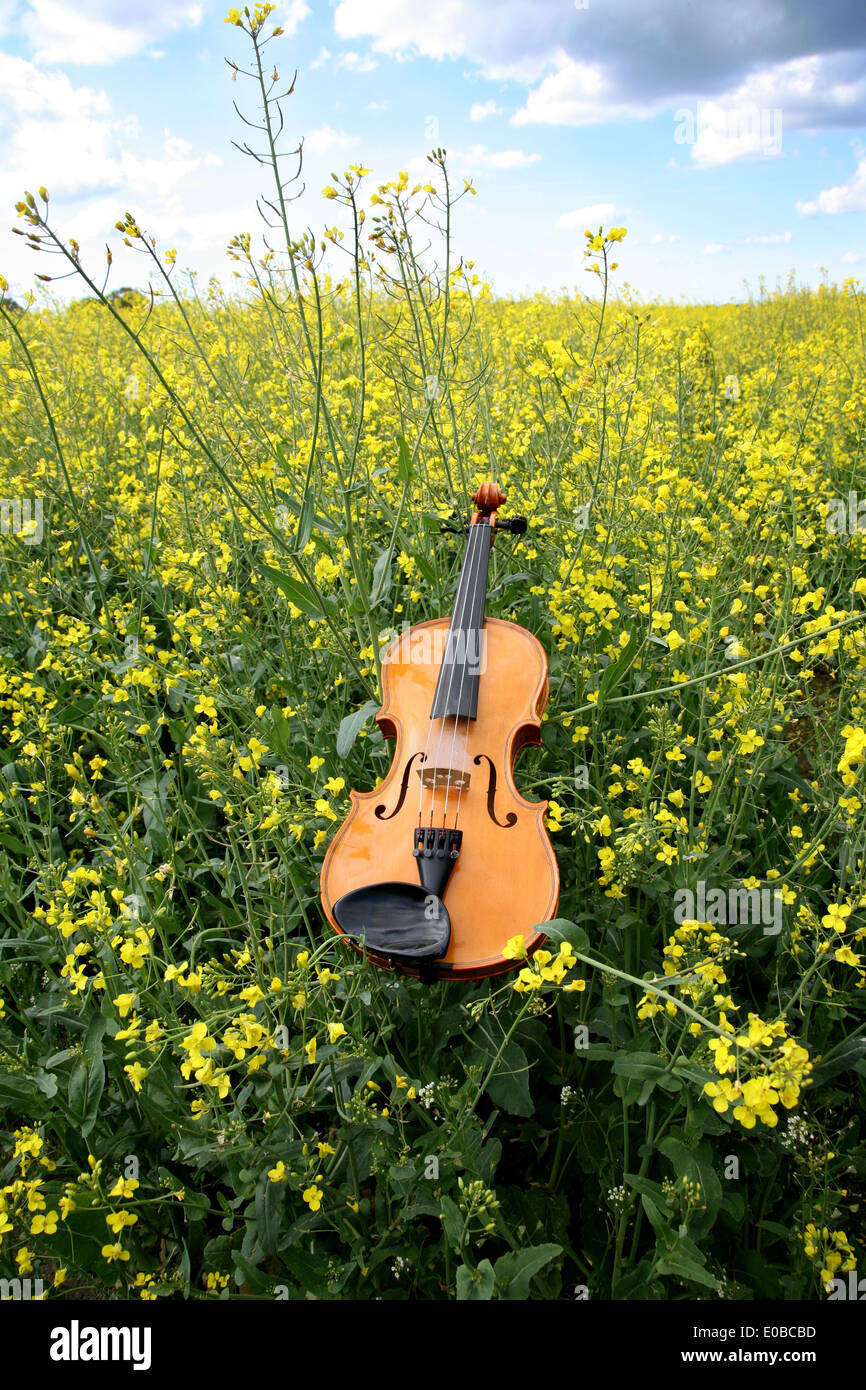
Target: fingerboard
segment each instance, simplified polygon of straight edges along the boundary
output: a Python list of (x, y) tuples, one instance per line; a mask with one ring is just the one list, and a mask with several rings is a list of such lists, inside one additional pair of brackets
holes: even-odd
[(476, 718), (479, 682), (483, 664), (483, 633), (488, 570), (492, 533), (489, 521), (485, 520), (471, 525), (445, 650), (430, 715), (431, 719), (450, 717)]

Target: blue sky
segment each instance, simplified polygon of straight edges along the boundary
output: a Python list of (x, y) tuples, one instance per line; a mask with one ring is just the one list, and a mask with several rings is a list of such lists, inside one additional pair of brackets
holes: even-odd
[[(357, 161), (371, 168), (370, 189), (404, 169), (422, 178), (430, 148), (444, 145), (455, 178), (471, 177), (478, 194), (459, 203), (454, 244), (502, 294), (594, 286), (583, 270), (583, 229), (592, 222), (627, 226), (617, 277), (645, 298), (738, 299), (763, 276), (771, 288), (792, 270), (806, 283), (866, 276), (866, 5), (852, 0), (730, 0), (723, 6), (676, 0), (282, 0), (271, 19), (287, 31), (268, 50), (284, 74), (298, 68), (297, 88), (285, 107), (290, 138), (304, 137), (304, 195), (292, 210), (296, 229), (333, 224), (336, 206), (320, 197), (331, 173)], [(106, 241), (116, 253), (114, 285), (142, 282), (140, 262), (123, 248), (113, 223), (129, 209), (164, 247), (177, 247), (179, 265), (233, 284), (224, 246), (235, 232), (258, 230), (255, 195), (265, 187), (265, 174), (230, 145), (245, 136), (231, 99), (253, 116), (254, 89), (232, 75), (223, 58), (248, 59), (245, 36), (223, 21), (229, 5), (211, 0), (0, 0), (0, 204), (0, 269), (18, 294), (46, 270), (9, 229), (23, 188), (49, 187), (55, 224), (80, 242), (85, 262), (102, 267)], [(67, 281), (58, 292), (80, 292)]]

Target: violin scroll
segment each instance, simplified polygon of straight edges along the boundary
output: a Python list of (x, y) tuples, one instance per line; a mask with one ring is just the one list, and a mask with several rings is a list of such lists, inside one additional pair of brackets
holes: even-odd
[(496, 483), (489, 481), (480, 485), (476, 492), (472, 496), (472, 500), (476, 508), (476, 513), (472, 521), (489, 516), (507, 501), (507, 496), (501, 491)]

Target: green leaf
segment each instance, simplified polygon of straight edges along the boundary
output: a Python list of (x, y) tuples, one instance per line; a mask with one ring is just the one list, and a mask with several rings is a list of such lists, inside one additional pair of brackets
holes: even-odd
[(757, 1223), (758, 1228), (765, 1230), (787, 1241), (791, 1235), (790, 1228), (778, 1222), (772, 1220), (764, 1219)]
[(505, 1047), (493, 1073), (485, 1088), (487, 1094), (500, 1108), (517, 1115), (528, 1116), (533, 1114), (534, 1108), (529, 1086), (529, 1065), (523, 1049), (513, 1039)]
[(261, 563), (258, 567), (259, 572), (267, 576), (280, 590), (290, 602), (308, 616), (314, 618), (321, 618), (323, 611), (323, 607), (311, 589), (306, 585), (285, 575), (281, 571)]
[(600, 709), (605, 700), (622, 680), (633, 663), (638, 653), (640, 642), (637, 631), (633, 630), (626, 646), (615, 660), (605, 669), (599, 688), (599, 694), (596, 709)]
[(73, 1068), (69, 1079), (67, 1096), (71, 1121), (78, 1127), (83, 1138), (87, 1137), (96, 1123), (99, 1106), (105, 1083), (105, 1072), (100, 1045), (95, 1054), (88, 1059), (80, 1058)]
[(616, 1074), (635, 1078), (641, 1080), (652, 1080), (656, 1082), (666, 1071), (667, 1065), (655, 1054), (644, 1052), (620, 1052), (615, 1059), (612, 1070)]
[(92, 1058), (88, 1068), (87, 1089), (87, 1097), (85, 1113), (81, 1126), (81, 1133), (83, 1138), (87, 1138), (96, 1123), (101, 1099), (105, 1085), (105, 1068), (103, 1063), (100, 1048), (100, 1054)]
[[(676, 1094), (683, 1089), (683, 1080), (680, 1074), (671, 1072), (668, 1067), (656, 1054), (638, 1051), (630, 1052), (621, 1051), (616, 1054), (612, 1069), (616, 1076), (642, 1082), (642, 1087), (635, 1097), (633, 1092), (628, 1092), (630, 1099), (636, 1098), (638, 1106), (644, 1106), (657, 1085), (670, 1094)], [(627, 1094), (618, 1090), (616, 1094)]]
[(665, 1137), (658, 1145), (658, 1149), (672, 1163), (677, 1180), (687, 1178), (701, 1187), (703, 1210), (690, 1217), (690, 1230), (700, 1237), (710, 1230), (718, 1214), (722, 1199), (722, 1187), (712, 1161), (712, 1155), (709, 1147), (704, 1145), (696, 1149), (690, 1149), (674, 1137)]
[(97, 702), (97, 696), (85, 696), (78, 700), (64, 706), (54, 713), (54, 722), (65, 726), (77, 723), (94, 708)]
[(258, 1187), (255, 1199), (255, 1209), (257, 1224), (258, 1247), (264, 1255), (272, 1255), (276, 1250), (279, 1238), (281, 1221), (284, 1207), (284, 1185), (279, 1182), (271, 1182), (266, 1176)]
[(636, 1192), (649, 1196), (662, 1211), (665, 1206), (665, 1198), (663, 1190), (659, 1184), (638, 1174), (624, 1173), (622, 1178)]
[(680, 1078), (667, 1073), (663, 1073), (657, 1077), (645, 1080), (637, 1098), (637, 1103), (639, 1107), (645, 1106), (657, 1084), (666, 1092), (675, 1094), (681, 1090), (683, 1084)]
[(210, 1212), (211, 1203), (206, 1194), (193, 1192), (187, 1186), (184, 1190), (183, 1206), (185, 1215), (188, 1221), (192, 1222), (203, 1221)]
[(341, 720), (336, 741), (336, 750), (339, 757), (345, 759), (353, 746), (361, 729), (373, 713), (379, 709), (379, 704), (375, 701), (368, 701), (360, 708), (347, 715)]
[[(300, 505), (284, 490), (277, 488), (276, 493), (282, 504), (295, 516), (300, 518), (304, 507)], [(318, 513), (314, 513), (315, 529), (334, 535), (339, 534), (339, 528), (333, 524), (325, 517)]]
[(461, 1213), (455, 1202), (450, 1198), (443, 1195), (441, 1199), (441, 1215), (446, 1238), (452, 1249), (458, 1250), (462, 1241), (464, 1221)]
[(386, 549), (380, 553), (374, 565), (373, 574), (373, 580), (370, 593), (370, 602), (373, 606), (382, 599), (390, 587), (391, 577), (389, 562), (391, 554), (390, 550)]
[(849, 1037), (822, 1057), (821, 1061), (816, 1064), (811, 1075), (810, 1094), (817, 1088), (844, 1071), (856, 1068), (857, 1064), (866, 1057), (866, 1037)]
[(676, 1250), (666, 1254), (655, 1263), (654, 1274), (669, 1274), (688, 1281), (713, 1289), (717, 1292), (721, 1292), (721, 1286), (715, 1277), (694, 1260), (680, 1251)]
[(634, 1299), (646, 1300), (653, 1298), (648, 1282), (651, 1272), (651, 1261), (647, 1258), (626, 1273), (616, 1282), (611, 1291), (611, 1299), (618, 1301), (624, 1301)]
[(324, 1297), (328, 1290), (327, 1278), (328, 1270), (327, 1260), (316, 1257), (297, 1247), (291, 1247), (280, 1251), (280, 1258), (292, 1276), (305, 1292), (309, 1292), (318, 1297)]
[(457, 1294), (457, 1299), (463, 1301), (469, 1300), (480, 1301), (488, 1300), (492, 1298), (495, 1285), (495, 1276), (493, 1267), (488, 1259), (482, 1259), (479, 1264), (476, 1271), (472, 1271), (469, 1267), (464, 1264), (459, 1267), (456, 1274)]
[(272, 1279), (257, 1267), (239, 1251), (235, 1249), (230, 1252), (235, 1265), (235, 1282), (240, 1286), (246, 1283), (254, 1294), (264, 1294), (270, 1291), (272, 1286)]
[(641, 1201), (643, 1209), (657, 1235), (661, 1235), (670, 1230), (670, 1215), (662, 1209), (648, 1192), (641, 1192)]
[(497, 1282), (503, 1287), (503, 1298), (510, 1300), (527, 1300), (530, 1281), (542, 1268), (558, 1255), (562, 1253), (562, 1246), (550, 1243), (533, 1246), (503, 1255), (496, 1261), (495, 1270)]
[(87, 1065), (83, 1059), (79, 1059), (73, 1068), (69, 1078), (67, 1096), (71, 1119), (73, 1123), (80, 1126), (85, 1114), (87, 1093)]
[(538, 924), (538, 928), (552, 941), (568, 941), (578, 952), (587, 953), (590, 949), (590, 941), (584, 929), (568, 919), (557, 918), (545, 923)]
[(397, 467), (398, 478), (404, 485), (408, 485), (412, 480), (413, 472), (411, 453), (408, 445), (403, 435), (397, 434), (396, 439), (398, 448)]
[(41, 1113), (40, 1088), (30, 1077), (0, 1074), (0, 1113), (8, 1109), (18, 1113)]
[(307, 493), (301, 506), (295, 542), (295, 549), (297, 553), (302, 553), (309, 541), (313, 526), (315, 501), (315, 489), (311, 486)]

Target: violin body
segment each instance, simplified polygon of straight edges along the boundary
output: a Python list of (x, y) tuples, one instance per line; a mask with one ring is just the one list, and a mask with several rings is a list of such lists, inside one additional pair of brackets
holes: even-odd
[[(559, 883), (556, 859), (543, 823), (548, 802), (529, 803), (517, 790), (513, 778), (514, 759), (523, 745), (540, 742), (538, 732), (548, 688), (546, 655), (538, 640), (518, 624), (487, 618), (486, 672), (480, 688), (477, 719), (470, 724), (466, 740), (458, 727), (459, 767), (455, 770), (463, 783), (460, 813), (465, 842), (448, 881), (446, 899), (453, 933), (447, 954), (432, 967), (436, 978), (471, 978), (495, 974), (515, 964), (501, 955), (508, 938), (522, 932), (530, 951), (541, 943), (544, 934), (530, 929), (555, 915)], [(412, 835), (418, 820), (418, 757), (408, 769), (406, 792), (398, 809), (404, 776), (413, 754), (424, 748), (439, 665), (415, 658), (412, 653), (441, 650), (443, 643), (417, 640), (423, 631), (447, 633), (447, 618), (415, 626), (392, 643), (383, 662), (384, 705), (375, 717), (385, 737), (397, 740), (391, 767), (381, 786), (369, 792), (350, 791), (352, 810), (328, 848), (321, 875), (322, 903), (333, 927), (341, 931), (332, 913), (333, 903), (346, 892), (383, 881), (413, 877)], [(447, 794), (454, 801), (453, 785), (435, 787), (434, 821), (438, 824)], [(446, 727), (443, 743), (453, 737)]]
[[(549, 802), (529, 802), (515, 788), (514, 761), (523, 745), (540, 742), (540, 719), (548, 694), (547, 659), (539, 640), (516, 623), (482, 618), (483, 647), (474, 716), (432, 715), (449, 635), (449, 618), (418, 624), (393, 640), (382, 660), (383, 705), (375, 717), (385, 737), (396, 741), (389, 774), (374, 791), (350, 791), (351, 811), (329, 846), (321, 872), (321, 902), (331, 927), (365, 950), (373, 962), (430, 980), (478, 978), (514, 968), (516, 961), (502, 956), (507, 940), (521, 933), (530, 952), (545, 940), (537, 926), (555, 916), (559, 885), (557, 862), (543, 823)], [(371, 919), (393, 912), (395, 938), (399, 939), (401, 916), (396, 906), (383, 908), (377, 885), (397, 893), (411, 890), (428, 906), (445, 904), (451, 932), (447, 947), (437, 958), (416, 962), (388, 952), (379, 956), (370, 941), (363, 942), (344, 932), (340, 902), (349, 894), (366, 906)], [(447, 840), (451, 859), (443, 859), (441, 848), (452, 824), (460, 830)], [(425, 883), (435, 889), (426, 895), (417, 882), (421, 871)]]

